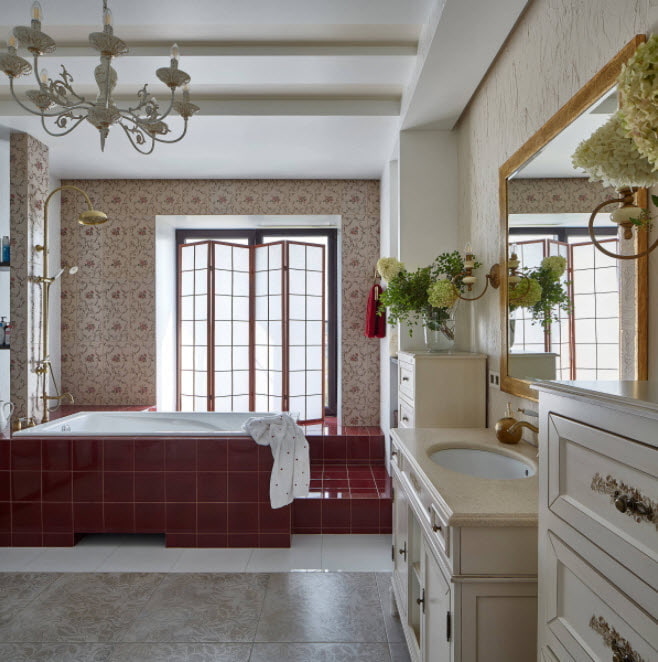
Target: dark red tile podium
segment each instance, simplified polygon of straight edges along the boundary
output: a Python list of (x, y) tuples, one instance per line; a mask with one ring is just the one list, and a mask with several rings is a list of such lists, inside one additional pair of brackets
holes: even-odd
[(270, 448), (259, 446), (247, 437), (215, 438), (95, 437), (57, 438), (19, 438), (0, 440), (0, 546), (72, 546), (85, 533), (165, 533), (167, 547), (290, 547), (290, 533), (383, 533), (391, 531), (391, 504), (390, 483), (384, 467), (384, 438), (377, 428), (346, 430), (307, 428), (312, 461), (311, 492), (308, 498), (296, 500), (291, 506), (275, 510), (269, 506), (269, 482), (272, 460)]

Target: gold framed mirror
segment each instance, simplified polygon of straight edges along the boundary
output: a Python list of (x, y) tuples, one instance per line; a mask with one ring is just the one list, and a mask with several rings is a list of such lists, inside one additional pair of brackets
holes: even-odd
[[(534, 401), (537, 397), (531, 386), (536, 379), (579, 380), (622, 379), (647, 380), (648, 308), (648, 262), (646, 257), (636, 260), (615, 260), (596, 250), (587, 233), (587, 222), (594, 206), (612, 196), (601, 184), (589, 182), (586, 174), (573, 168), (570, 157), (579, 142), (586, 139), (617, 110), (616, 80), (623, 65), (646, 39), (645, 35), (637, 35), (499, 168), (500, 217), (505, 269), (501, 289), (501, 390)], [(508, 296), (508, 275), (517, 262), (519, 275), (537, 274), (545, 258), (560, 257), (566, 271), (549, 286), (553, 296), (550, 313), (538, 314), (524, 294)], [(616, 247), (617, 227), (607, 228), (599, 222), (596, 229), (597, 239)], [(633, 248), (637, 253), (647, 246), (648, 232), (637, 233)], [(637, 204), (646, 209), (648, 202), (646, 188), (637, 193)], [(515, 287), (522, 288), (529, 292), (530, 280), (522, 281)]]

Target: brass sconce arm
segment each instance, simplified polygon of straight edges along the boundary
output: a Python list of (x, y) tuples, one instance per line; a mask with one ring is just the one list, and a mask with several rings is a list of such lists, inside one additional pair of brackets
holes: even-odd
[[(457, 295), (461, 300), (470, 301), (476, 301), (483, 297), (490, 285), (495, 289), (499, 288), (501, 283), (500, 274), (500, 265), (497, 263), (491, 267), (490, 272), (485, 275), (486, 282), (484, 290), (477, 297), (464, 297), (458, 291)], [(467, 268), (463, 273), (458, 275), (455, 279), (456, 280), (461, 277), (464, 279), (468, 278), (473, 280), (470, 282), (466, 282), (466, 284), (468, 291), (472, 291), (473, 282), (475, 279), (472, 275), (473, 268)]]
[[(626, 188), (619, 191), (621, 197), (607, 200), (596, 206), (589, 218), (588, 227), (588, 231), (591, 241), (599, 251), (612, 258), (622, 260), (632, 260), (641, 258), (648, 255), (658, 247), (658, 238), (646, 249), (636, 254), (619, 254), (608, 250), (598, 241), (595, 235), (594, 221), (600, 210), (609, 205), (617, 203), (621, 203), (619, 210), (636, 208), (641, 214), (641, 210), (635, 207), (634, 201), (638, 188)], [(624, 230), (624, 238), (628, 240), (633, 238), (633, 231), (634, 224), (629, 221), (623, 221), (618, 223)]]

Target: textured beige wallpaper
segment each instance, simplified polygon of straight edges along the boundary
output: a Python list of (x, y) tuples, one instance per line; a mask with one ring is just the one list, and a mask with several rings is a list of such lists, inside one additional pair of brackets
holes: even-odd
[(62, 262), (80, 265), (78, 275), (62, 280), (62, 388), (75, 394), (77, 404), (94, 405), (149, 404), (155, 403), (155, 215), (160, 214), (275, 214), (329, 214), (341, 216), (342, 244), (342, 330), (341, 365), (342, 424), (349, 425), (379, 425), (379, 340), (365, 338), (363, 333), (366, 301), (379, 253), (379, 181), (360, 180), (83, 180), (62, 182), (86, 189), (96, 207), (109, 215), (109, 222), (97, 228), (81, 228), (75, 220), (85, 204), (81, 197), (67, 193), (62, 196)]
[[(499, 261), (504, 250), (499, 226), (498, 168), (636, 34), (646, 32), (648, 28), (649, 0), (533, 0), (459, 122), (460, 225), (463, 240), (470, 239), (479, 258), (486, 264)], [(471, 349), (490, 354), (490, 368), (497, 369), (501, 350), (501, 334), (498, 296), (490, 296), (478, 301), (474, 308)], [(517, 406), (526, 406), (528, 401), (516, 400), (495, 389), (490, 389), (489, 410), (490, 424), (502, 415), (505, 400), (513, 400)], [(658, 335), (649, 330), (653, 340), (649, 355), (655, 357), (658, 346)], [(654, 366), (651, 376), (655, 379), (658, 375)]]

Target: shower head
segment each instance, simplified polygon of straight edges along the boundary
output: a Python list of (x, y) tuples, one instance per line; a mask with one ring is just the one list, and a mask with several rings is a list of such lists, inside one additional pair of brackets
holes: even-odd
[(52, 282), (57, 281), (62, 275), (66, 271), (70, 275), (74, 275), (78, 270), (77, 266), (68, 267), (68, 265), (64, 265), (54, 277), (53, 276)]
[(80, 214), (78, 218), (78, 223), (85, 226), (92, 226), (99, 225), (105, 223), (108, 219), (107, 215), (100, 211), (92, 209), (88, 209)]

